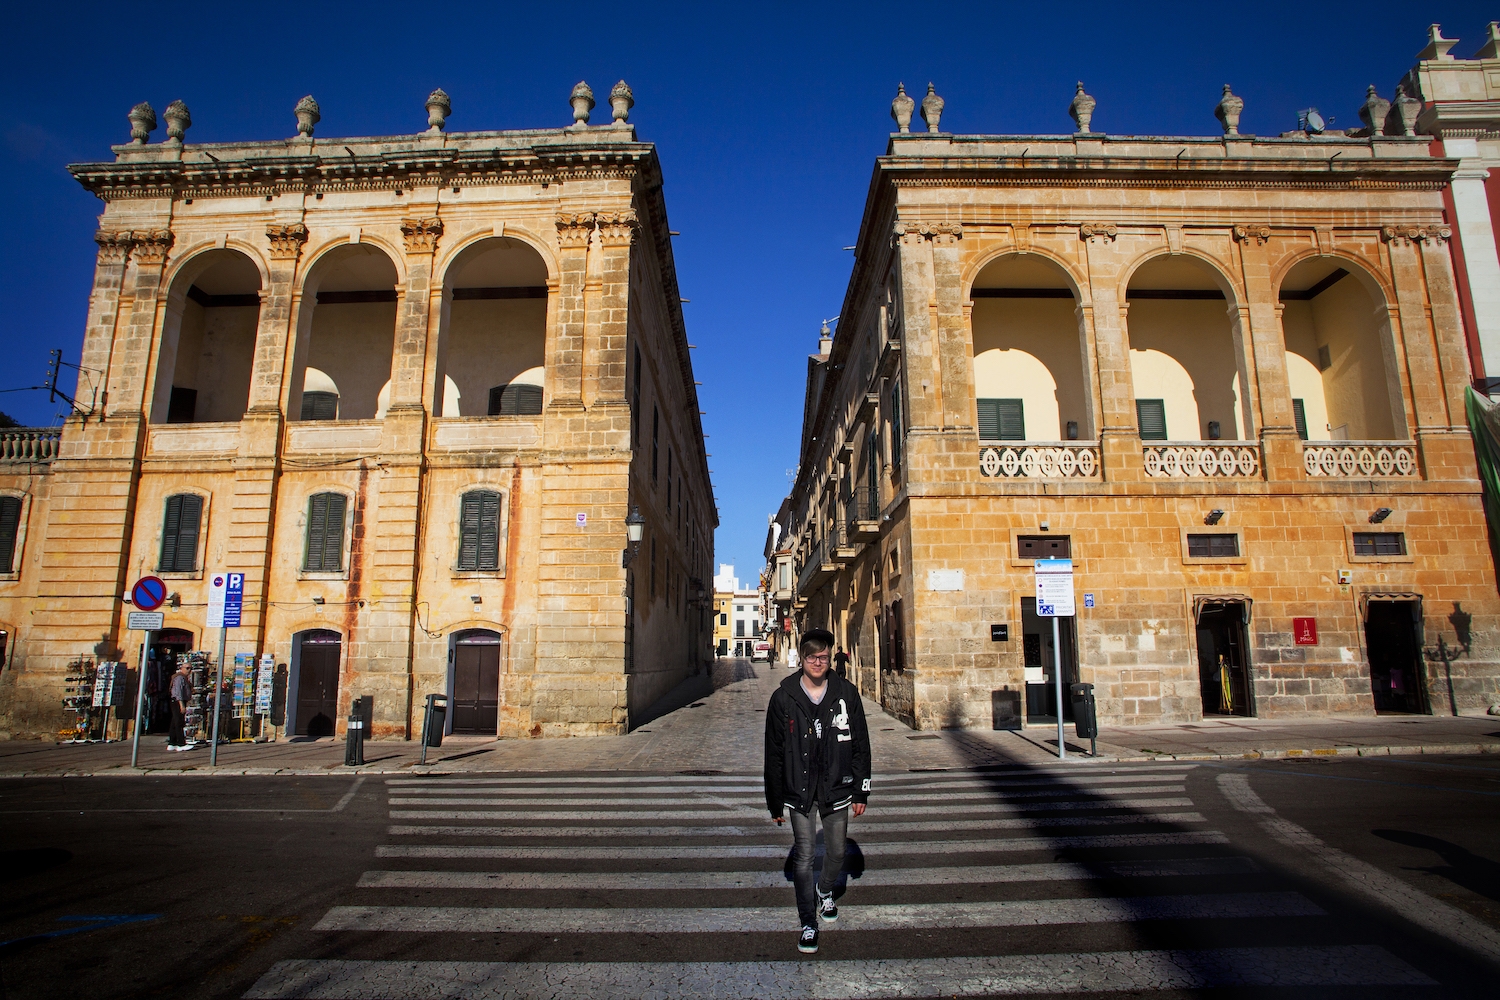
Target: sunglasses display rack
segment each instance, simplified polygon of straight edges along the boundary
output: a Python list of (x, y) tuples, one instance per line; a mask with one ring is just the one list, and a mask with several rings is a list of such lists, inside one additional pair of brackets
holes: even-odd
[(94, 701), (94, 690), (96, 679), (94, 663), (91, 659), (81, 658), (69, 663), (62, 702), (64, 710), (75, 717), (72, 726), (59, 731), (58, 735), (63, 743), (88, 743), (90, 735)]

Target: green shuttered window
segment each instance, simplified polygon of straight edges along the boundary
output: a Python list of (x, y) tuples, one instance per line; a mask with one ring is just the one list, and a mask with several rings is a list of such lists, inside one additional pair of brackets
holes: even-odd
[(541, 387), (533, 385), (512, 383), (493, 387), (489, 392), (488, 415), (538, 415), (542, 413), (543, 391)]
[(310, 499), (306, 541), (305, 572), (338, 572), (343, 570), (342, 560), (345, 518), (347, 507), (347, 499), (344, 494), (327, 492), (313, 495)]
[(1309, 439), (1305, 410), (1305, 400), (1295, 397), (1292, 401), (1296, 429), (1299, 438), (1305, 441)]
[(499, 570), (499, 522), (501, 493), (481, 490), (464, 494), (461, 501), (459, 555), (457, 568), (461, 570), (484, 571)]
[(1164, 399), (1136, 399), (1136, 406), (1140, 439), (1148, 441), (1164, 441), (1168, 439), (1165, 417)]
[(1023, 399), (1000, 399), (977, 399), (979, 435), (980, 440), (1025, 440)]
[(203, 501), (202, 497), (195, 494), (179, 494), (166, 498), (164, 521), (158, 572), (191, 572), (195, 570)]
[(0, 496), (0, 573), (16, 572), (15, 565), (15, 550), (18, 537), (22, 502), (20, 498), (13, 496)]

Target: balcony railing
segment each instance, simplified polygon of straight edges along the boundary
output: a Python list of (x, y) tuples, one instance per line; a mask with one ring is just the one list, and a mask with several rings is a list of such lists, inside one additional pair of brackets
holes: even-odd
[(874, 487), (864, 486), (854, 489), (844, 502), (844, 521), (854, 526), (860, 522), (877, 522), (880, 516), (878, 492)]
[(1143, 457), (1146, 474), (1150, 477), (1186, 479), (1199, 478), (1251, 478), (1259, 475), (1262, 466), (1260, 445), (1253, 443), (1240, 442), (1220, 445), (1192, 442), (1168, 442), (1159, 444), (1148, 444), (1143, 447)]
[(979, 469), (983, 477), (1007, 479), (1068, 479), (1097, 480), (1102, 471), (1098, 442), (1071, 442), (1045, 442), (981, 446), (979, 453)]
[(1413, 478), (1419, 475), (1416, 447), (1413, 443), (1381, 441), (1346, 441), (1342, 442), (1303, 442), (1304, 467), (1309, 477), (1351, 479), (1374, 478)]
[(61, 430), (52, 428), (13, 428), (0, 430), (0, 462), (17, 463), (49, 463), (57, 457), (61, 438)]

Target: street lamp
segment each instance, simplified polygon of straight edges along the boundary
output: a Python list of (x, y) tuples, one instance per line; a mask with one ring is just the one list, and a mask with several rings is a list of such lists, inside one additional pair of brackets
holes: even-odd
[(640, 513), (638, 507), (633, 505), (625, 521), (627, 536), (630, 547), (622, 553), (622, 567), (628, 567), (634, 558), (637, 552), (644, 533), (645, 519)]

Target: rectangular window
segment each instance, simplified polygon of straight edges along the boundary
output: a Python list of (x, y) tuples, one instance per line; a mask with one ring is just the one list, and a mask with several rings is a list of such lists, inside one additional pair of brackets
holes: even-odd
[(736, 638), (741, 638), (745, 637), (745, 622), (741, 619), (737, 619), (735, 623), (735, 634)]
[(1136, 399), (1136, 405), (1140, 438), (1146, 441), (1164, 441), (1169, 439), (1166, 425), (1164, 399)]
[(652, 481), (656, 483), (658, 476), (659, 438), (659, 410), (653, 406), (652, 452), (651, 457), (651, 473)]
[(498, 571), (499, 557), (499, 540), (500, 492), (480, 490), (464, 494), (461, 502), (459, 555), (457, 569), (471, 571)]
[(902, 425), (901, 400), (900, 384), (896, 382), (891, 390), (890, 438), (891, 460), (892, 470), (900, 470), (904, 440), (904, 433)]
[(343, 570), (342, 553), (347, 497), (339, 493), (320, 493), (310, 497), (306, 538), (305, 571), (314, 572), (337, 572)]
[(1305, 441), (1309, 439), (1305, 411), (1305, 403), (1303, 399), (1294, 398), (1292, 401), (1295, 425), (1299, 439)]
[(1200, 558), (1230, 557), (1234, 558), (1239, 556), (1239, 537), (1237, 533), (1188, 533), (1187, 540), (1189, 557)]
[(1404, 556), (1406, 552), (1404, 532), (1353, 532), (1354, 554), (1358, 556)]
[(631, 437), (633, 446), (639, 446), (639, 419), (641, 400), (641, 353), (638, 344), (634, 349), (634, 364), (632, 398), (631, 425)]
[(728, 626), (728, 614), (720, 614), (719, 618), (720, 620), (719, 622), (720, 626)]
[(1024, 535), (1017, 538), (1018, 558), (1023, 559), (1054, 558), (1071, 558), (1070, 536), (1045, 534), (1046, 535)]
[(668, 453), (668, 459), (666, 469), (666, 507), (669, 514), (672, 512), (673, 482), (673, 474), (674, 456), (671, 448), (669, 446)]
[(20, 498), (13, 496), (0, 496), (0, 573), (16, 572), (14, 567), (16, 543), (18, 539), (22, 502)]
[(978, 399), (977, 403), (979, 435), (980, 440), (1025, 440), (1023, 399)]
[(202, 497), (192, 494), (182, 494), (169, 497), (166, 502), (159, 568), (163, 572), (190, 572), (195, 571), (199, 529), (201, 525)]

